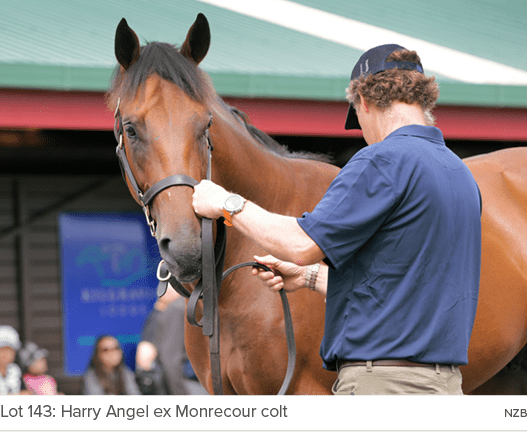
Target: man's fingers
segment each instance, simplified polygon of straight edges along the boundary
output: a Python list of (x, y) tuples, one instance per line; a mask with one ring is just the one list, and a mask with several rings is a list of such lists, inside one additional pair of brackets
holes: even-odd
[(264, 256), (265, 257), (256, 256), (255, 254), (254, 258), (256, 262), (266, 265), (270, 267), (276, 267), (281, 261), (274, 257), (270, 255)]
[(253, 267), (253, 274), (257, 276), (262, 282), (266, 286), (273, 291), (277, 291), (279, 290), (284, 286), (282, 277), (271, 272), (265, 271), (256, 268), (258, 267)]
[(281, 290), (284, 286), (284, 284), (282, 279), (280, 276), (276, 276), (276, 277), (268, 281), (267, 284), (270, 290), (275, 292)]
[(269, 288), (272, 292), (276, 292), (280, 291), (283, 287), (283, 283), (277, 285), (275, 285)]
[(269, 283), (270, 283), (273, 285), (269, 287), (274, 291), (278, 291), (284, 287), (284, 283), (283, 279), (279, 276), (274, 277), (276, 278), (270, 280)]
[(257, 272), (257, 277), (263, 281), (268, 281), (276, 277), (274, 273), (266, 271), (260, 270)]

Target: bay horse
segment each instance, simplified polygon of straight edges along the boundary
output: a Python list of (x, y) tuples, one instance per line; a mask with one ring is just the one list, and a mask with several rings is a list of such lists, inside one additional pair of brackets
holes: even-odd
[[(124, 132), (124, 145), (135, 179), (144, 192), (161, 179), (176, 174), (184, 174), (198, 180), (204, 179), (207, 165), (207, 138), (213, 143), (212, 162), (212, 181), (258, 204), (269, 211), (290, 216), (299, 216), (315, 207), (340, 169), (311, 154), (291, 153), (249, 123), (242, 113), (227, 105), (217, 94), (208, 75), (198, 66), (208, 52), (210, 41), (210, 30), (205, 15), (199, 14), (179, 50), (171, 44), (155, 42), (141, 46), (137, 36), (124, 19), (118, 24), (115, 40), (115, 52), (118, 63), (108, 95), (108, 105), (114, 111), (119, 99)], [(484, 245), (481, 293), (474, 332), (469, 351), (469, 366), (463, 367), (464, 393), (470, 392), (498, 372), (527, 342), (527, 275), (526, 205), (527, 151), (523, 149), (467, 161), (480, 185), (483, 198)], [(221, 337), (221, 369), (224, 394), (276, 394), (286, 373), (287, 349), (283, 328), (284, 318), (278, 296), (264, 289), (246, 268), (233, 274), (224, 281), (219, 298)], [(170, 271), (191, 292), (201, 275), (201, 222), (192, 209), (192, 187), (178, 186), (162, 190), (148, 210), (155, 228), (159, 250)], [(325, 371), (318, 353), (323, 333), (325, 303), (320, 295), (310, 291), (299, 291), (288, 295), (294, 325), (297, 350), (296, 370), (288, 394), (329, 394), (337, 373)], [(199, 328), (185, 324), (185, 342), (189, 358), (202, 385), (211, 393), (212, 383), (207, 340)], [(225, 267), (252, 260), (253, 256), (267, 253), (232, 228), (228, 230)], [(131, 183), (126, 180), (132, 196), (140, 203)]]
[(496, 374), (520, 352), (527, 342), (527, 147), (517, 147), (469, 158), (464, 160), (475, 178), (480, 189), (483, 203), (482, 222), (482, 259), (479, 297), (475, 323), (469, 347), (469, 364), (461, 369), (463, 377), (463, 387), (466, 393), (473, 391)]

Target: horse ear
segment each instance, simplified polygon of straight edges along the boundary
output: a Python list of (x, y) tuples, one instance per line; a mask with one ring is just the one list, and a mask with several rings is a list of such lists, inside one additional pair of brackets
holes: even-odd
[(138, 59), (140, 51), (140, 42), (135, 32), (129, 27), (125, 18), (123, 18), (120, 22), (117, 28), (115, 38), (115, 54), (118, 62), (124, 69), (128, 69), (131, 64)]
[(198, 65), (203, 60), (207, 53), (210, 45), (210, 29), (207, 18), (201, 13), (199, 13), (194, 23), (189, 30), (186, 39), (182, 45), (180, 51), (180, 53)]

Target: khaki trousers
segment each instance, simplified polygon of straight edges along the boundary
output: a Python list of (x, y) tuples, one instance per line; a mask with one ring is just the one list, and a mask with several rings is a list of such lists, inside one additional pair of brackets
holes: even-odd
[(339, 371), (338, 378), (333, 386), (332, 390), (335, 395), (397, 395), (422, 394), (445, 395), (463, 395), (461, 387), (462, 377), (458, 366), (442, 365), (437, 365), (433, 367), (384, 366), (344, 366)]

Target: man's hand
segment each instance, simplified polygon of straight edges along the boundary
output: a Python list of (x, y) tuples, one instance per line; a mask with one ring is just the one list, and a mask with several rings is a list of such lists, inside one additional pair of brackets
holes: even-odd
[(223, 208), (226, 198), (232, 194), (221, 187), (208, 180), (202, 180), (199, 184), (194, 187), (193, 199), (192, 203), (195, 213), (199, 216), (215, 219), (223, 217)]
[(260, 279), (264, 285), (274, 292), (278, 291), (283, 288), (287, 292), (292, 292), (305, 287), (305, 267), (302, 267), (290, 262), (281, 261), (273, 256), (269, 255), (262, 257), (254, 256), (255, 261), (268, 266), (273, 269), (274, 273), (266, 271), (253, 266), (252, 273)]

